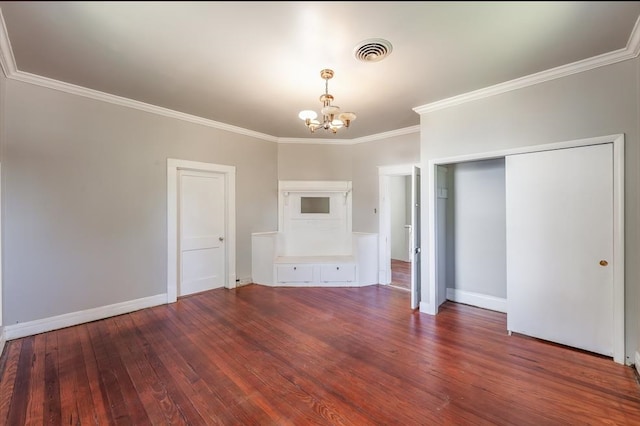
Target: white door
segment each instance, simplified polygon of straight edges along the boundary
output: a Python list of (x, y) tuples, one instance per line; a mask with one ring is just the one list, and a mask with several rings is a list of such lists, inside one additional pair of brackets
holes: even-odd
[(609, 356), (613, 354), (613, 172), (613, 144), (601, 144), (583, 147), (506, 156), (507, 280), (507, 326), (508, 330)]
[(421, 215), (420, 202), (420, 168), (414, 166), (412, 174), (412, 244), (413, 255), (412, 257), (411, 290), (411, 309), (417, 309), (421, 300), (421, 232), (420, 219)]
[(182, 296), (224, 286), (225, 280), (226, 253), (225, 246), (225, 175), (222, 173), (179, 170), (179, 209), (178, 213), (179, 227), (179, 276), (178, 295)]

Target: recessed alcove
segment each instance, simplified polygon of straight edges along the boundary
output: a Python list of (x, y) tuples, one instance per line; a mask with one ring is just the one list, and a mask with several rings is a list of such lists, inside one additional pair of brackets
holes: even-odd
[(252, 233), (252, 261), (253, 281), (258, 284), (277, 286), (359, 286), (377, 284), (377, 233), (352, 233), (352, 181), (279, 181), (278, 194), (279, 231)]

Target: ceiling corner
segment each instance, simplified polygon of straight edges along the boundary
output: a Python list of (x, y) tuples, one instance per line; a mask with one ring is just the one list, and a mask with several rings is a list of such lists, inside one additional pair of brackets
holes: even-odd
[(634, 56), (632, 57), (637, 57), (640, 53), (640, 16), (636, 21), (631, 33), (628, 41), (626, 50)]
[(0, 66), (5, 76), (8, 77), (12, 76), (17, 70), (15, 60), (11, 46), (4, 18), (0, 8)]

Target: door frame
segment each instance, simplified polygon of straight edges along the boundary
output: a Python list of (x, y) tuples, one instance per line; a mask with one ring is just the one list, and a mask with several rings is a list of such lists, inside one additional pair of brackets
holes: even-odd
[(236, 248), (235, 199), (235, 167), (231, 166), (168, 158), (167, 163), (167, 303), (176, 302), (180, 268), (179, 261), (179, 236), (178, 217), (179, 205), (178, 190), (179, 186), (178, 177), (178, 170), (184, 170), (206, 172), (213, 172), (223, 174), (225, 179), (225, 274), (225, 288), (236, 288)]
[(429, 251), (428, 260), (427, 271), (428, 294), (429, 300), (420, 304), (420, 311), (434, 315), (438, 313), (437, 299), (438, 291), (436, 279), (438, 266), (437, 229), (435, 220), (436, 182), (436, 166), (482, 160), (502, 158), (510, 155), (545, 151), (609, 143), (613, 143), (613, 263), (613, 360), (618, 363), (625, 364), (625, 337), (624, 333), (625, 311), (624, 278), (625, 280), (624, 255), (624, 133), (555, 143), (536, 145), (504, 150), (464, 155), (460, 156), (434, 159), (428, 161), (427, 171), (428, 175), (428, 222), (427, 226), (428, 232), (427, 242)]
[[(415, 167), (421, 168), (421, 164), (417, 163), (409, 164), (386, 166), (378, 166), (379, 182), (379, 207), (378, 212), (379, 216), (378, 247), (378, 283), (388, 286), (391, 282), (391, 270), (390, 266), (391, 254), (390, 242), (391, 230), (391, 215), (390, 192), (390, 178), (396, 176), (412, 176)], [(413, 228), (414, 224), (412, 223), (411, 245), (413, 245)], [(412, 262), (416, 255), (421, 254), (412, 253)], [(421, 286), (422, 282), (417, 284)], [(413, 288), (410, 292), (414, 292)], [(412, 186), (412, 193), (414, 189)]]

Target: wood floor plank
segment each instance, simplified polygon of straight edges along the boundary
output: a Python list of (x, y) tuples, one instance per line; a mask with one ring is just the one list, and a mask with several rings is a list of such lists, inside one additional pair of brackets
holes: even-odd
[(585, 424), (640, 425), (640, 389), (632, 368), (613, 363), (612, 359), (540, 340), (506, 332), (506, 315), (452, 302), (445, 303), (436, 317), (409, 309), (409, 293), (385, 286), (357, 288), (272, 288), (250, 284), (234, 290), (218, 289), (182, 298), (175, 303), (8, 342), (0, 363), (0, 424), (85, 424), (303, 425), (457, 424), (490, 425), (562, 425)]
[(99, 424), (107, 422), (111, 418), (108, 414), (108, 400), (102, 391), (102, 382), (96, 361), (96, 357), (89, 332), (87, 323), (73, 328), (79, 341), (79, 347), (75, 346), (84, 361), (85, 372), (88, 380), (87, 385), (89, 389), (91, 401), (91, 407), (94, 417), (90, 424)]
[(57, 338), (59, 332), (55, 331), (44, 335), (45, 339), (45, 353), (44, 357), (45, 369), (44, 379), (45, 383), (44, 406), (44, 424), (57, 425), (62, 423), (61, 401), (60, 390), (60, 384), (58, 364), (58, 343)]
[(89, 388), (81, 350), (77, 347), (81, 344), (76, 335), (76, 328), (66, 328), (54, 332), (57, 336), (59, 345), (62, 350), (58, 351), (58, 370), (60, 385), (60, 404), (61, 418), (63, 423), (69, 425), (79, 425), (83, 423), (88, 424), (94, 415), (86, 413), (86, 410), (91, 408), (91, 394)]
[(81, 332), (86, 327), (72, 327), (61, 330), (59, 338), (60, 345), (64, 348), (65, 356), (61, 359), (60, 366), (60, 374), (65, 376), (70, 375), (73, 377), (73, 382), (74, 386), (73, 393), (69, 395), (66, 387), (61, 387), (61, 392), (64, 388), (64, 393), (61, 393), (63, 408), (75, 406), (78, 416), (77, 424), (83, 425), (97, 424), (96, 420), (99, 416), (93, 403), (93, 394), (88, 374), (88, 368), (85, 356), (83, 350), (83, 336)]
[[(30, 386), (26, 414), (26, 424), (42, 425), (44, 421), (44, 413), (42, 408), (44, 405), (45, 389), (41, 386)], [(46, 334), (42, 334), (34, 336), (34, 351), (31, 366), (31, 383), (43, 383), (45, 380), (45, 365), (46, 343)]]
[(23, 396), (16, 398), (12, 398), (7, 420), (7, 424), (21, 425), (26, 423), (26, 412), (28, 404), (28, 398), (30, 386), (31, 364), (33, 353), (34, 337), (32, 336), (23, 340), (20, 352), (20, 356), (17, 362), (17, 366), (14, 386), (12, 391), (14, 396)]
[[(204, 395), (209, 394), (208, 385), (201, 380), (190, 364), (190, 359), (185, 357), (179, 352), (179, 348), (184, 345), (183, 341), (171, 338), (172, 334), (166, 334), (166, 319), (155, 316), (157, 309), (153, 308), (137, 314), (133, 317), (136, 325), (146, 337), (150, 345), (146, 354), (154, 370), (163, 381), (167, 389), (168, 395), (175, 403), (181, 414), (187, 421), (197, 424), (221, 424), (220, 419), (215, 417), (215, 410), (209, 404), (203, 404), (201, 408), (195, 401), (208, 401)], [(165, 313), (165, 309), (160, 309), (160, 313)], [(212, 405), (217, 402), (211, 401)]]
[[(200, 321), (196, 311), (192, 316), (193, 308), (186, 300), (183, 312), (189, 313), (190, 321), (185, 323), (178, 320), (174, 317), (169, 319), (173, 324), (175, 331), (189, 340), (193, 350), (200, 354), (216, 353), (222, 362), (216, 362), (212, 367), (210, 357), (206, 356), (193, 357), (192, 367), (200, 372), (201, 377), (208, 383), (216, 383), (210, 388), (213, 395), (223, 404), (222, 415), (228, 418), (226, 422), (239, 423), (243, 424), (254, 421), (260, 424), (269, 424), (275, 421), (279, 421), (279, 414), (274, 411), (269, 399), (264, 398), (252, 380), (241, 374), (246, 370), (247, 363), (242, 360), (236, 346), (232, 346), (231, 342), (225, 340), (215, 332), (224, 328), (227, 323), (216, 317), (216, 330), (210, 330), (207, 326), (209, 321)], [(210, 338), (191, 340), (193, 334), (189, 332), (194, 326)]]
[[(20, 358), (22, 351), (23, 342), (28, 339), (21, 339), (19, 340), (11, 341), (7, 343), (2, 355), (3, 360), (0, 364), (2, 365), (2, 371), (0, 371), (0, 424), (9, 424), (8, 416), (12, 408), (16, 410), (20, 403), (17, 401), (13, 401), (14, 391), (18, 374), (18, 368), (20, 365)], [(20, 370), (20, 375), (25, 374), (28, 372)]]
[(411, 262), (408, 262), (395, 259), (391, 259), (391, 285), (408, 290), (410, 289), (411, 279)]
[(112, 422), (135, 425), (149, 423), (146, 413), (123, 365), (120, 356), (112, 343), (117, 337), (110, 334), (109, 328), (113, 323), (113, 319), (106, 321), (96, 321), (88, 325), (89, 331), (96, 356), (96, 363), (98, 367), (102, 392), (108, 400), (108, 406)]
[(166, 387), (149, 362), (144, 353), (145, 348), (149, 343), (137, 329), (131, 317), (126, 315), (113, 318), (121, 338), (116, 340), (125, 366), (134, 384), (149, 418), (151, 424), (182, 424), (186, 423), (175, 404), (168, 396)]
[[(223, 323), (227, 325), (227, 332), (218, 335), (219, 327), (211, 328), (209, 332), (217, 334), (217, 339), (229, 361), (236, 357), (240, 362), (236, 369), (227, 371), (228, 375), (240, 386), (244, 380), (253, 385), (251, 402), (258, 405), (264, 411), (269, 413), (271, 421), (280, 424), (306, 424), (331, 419), (332, 424), (352, 424), (344, 419), (324, 401), (307, 392), (301, 384), (290, 378), (291, 372), (291, 363), (286, 360), (279, 359), (267, 348), (262, 345), (259, 339), (263, 336), (269, 336), (269, 340), (275, 341), (272, 330), (263, 333), (262, 329), (257, 329), (250, 333), (249, 327), (256, 325), (255, 321), (245, 325), (240, 332), (233, 326), (234, 320), (233, 315), (223, 316), (217, 318), (216, 324)], [(224, 306), (207, 301), (205, 305), (211, 305), (217, 312), (224, 312)], [(202, 311), (205, 303), (198, 307), (194, 307), (194, 312)], [(192, 299), (196, 305), (200, 304), (198, 299)], [(201, 326), (207, 327), (205, 317)], [(258, 394), (255, 389), (264, 389)], [(300, 405), (308, 408), (301, 411)]]

